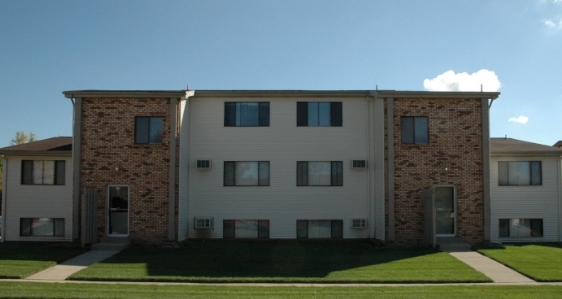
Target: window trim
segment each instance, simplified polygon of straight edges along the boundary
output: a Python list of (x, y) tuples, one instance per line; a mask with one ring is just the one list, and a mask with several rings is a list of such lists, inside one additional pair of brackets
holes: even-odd
[[(223, 239), (270, 239), (270, 220), (268, 219), (223, 219)], [(257, 221), (257, 238), (236, 238), (236, 221)], [(267, 231), (266, 231), (262, 228), (267, 228)], [(228, 227), (228, 232), (227, 230)]]
[[(258, 102), (248, 101), (244, 102), (230, 101), (228, 102), (224, 102), (224, 127), (270, 127), (270, 102)], [(237, 116), (238, 106), (241, 104), (247, 104), (250, 103), (257, 103), (258, 105), (257, 117), (258, 125), (238, 125), (236, 120)]]
[[(498, 186), (506, 187), (529, 186), (543, 186), (542, 161), (538, 160), (532, 160), (530, 161), (498, 161)], [(509, 167), (510, 163), (529, 163), (529, 184), (510, 184), (509, 175)], [(533, 164), (538, 165), (539, 177), (534, 179), (533, 172)], [(538, 179), (539, 183), (533, 183)], [(503, 180), (502, 177), (504, 175), (507, 175)], [(502, 164), (505, 165), (502, 168)], [(505, 174), (502, 175), (502, 172)], [(502, 182), (505, 181), (505, 183)]]
[[(540, 238), (544, 237), (544, 219), (540, 218), (502, 218), (498, 220), (498, 234), (499, 238), (521, 239), (528, 238)], [(511, 225), (510, 222), (515, 219), (520, 220), (528, 220), (529, 222), (530, 236), (510, 236), (510, 229)], [(502, 231), (502, 222), (507, 222), (507, 231)], [(537, 229), (536, 232), (533, 228)], [(507, 232), (507, 235), (503, 234)]]
[[(318, 102), (312, 101), (310, 102), (297, 102), (297, 127), (343, 127), (343, 102)], [(325, 104), (330, 103), (330, 125), (320, 125), (320, 122), (316, 125), (310, 125), (309, 112), (309, 106), (312, 104)], [(320, 116), (317, 118), (320, 119)]]
[[(52, 186), (61, 186), (66, 184), (66, 160), (21, 160), (21, 170), (20, 185), (29, 185)], [(53, 168), (53, 183), (44, 183), (45, 171), (45, 162), (49, 162), (51, 161), (54, 163)], [(42, 174), (41, 179), (42, 183), (34, 183), (34, 168), (35, 162), (42, 162)]]
[[(297, 167), (296, 186), (311, 186), (326, 187), (343, 186), (343, 180), (344, 174), (343, 161), (297, 161)], [(330, 163), (330, 185), (309, 185), (310, 178), (309, 173), (309, 162), (319, 162)]]
[[(164, 138), (164, 127), (165, 127), (164, 123), (165, 119), (164, 116), (135, 116), (135, 122), (134, 143), (137, 144), (163, 144)], [(151, 141), (151, 137), (150, 131), (151, 133), (152, 120), (155, 119), (161, 119), (161, 123), (162, 123), (160, 140), (155, 142)], [(147, 135), (142, 137), (146, 137), (147, 141), (148, 142), (139, 142), (139, 140), (138, 123), (139, 119), (148, 119), (148, 124), (147, 131), (142, 133)]]
[[(26, 217), (21, 217), (20, 220), (19, 236), (26, 237), (64, 237), (66, 228), (65, 225), (65, 218), (58, 218), (38, 217), (34, 218)], [(33, 222), (37, 219), (49, 219), (50, 222), (52, 222), (52, 234), (48, 234), (34, 235), (33, 232)], [(62, 220), (62, 234), (57, 234), (57, 222), (59, 222), (59, 226)], [(29, 232), (24, 233), (24, 225), (27, 221), (29, 226)]]
[[(344, 232), (343, 220), (339, 219), (309, 219), (305, 220), (297, 219), (296, 222), (296, 239), (314, 239), (318, 240), (337, 239), (343, 239), (344, 235), (343, 230)], [(330, 221), (330, 238), (310, 238), (309, 223), (311, 221), (318, 221), (316, 222), (325, 221)], [(303, 236), (302, 232), (299, 234), (299, 227), (302, 226), (306, 226), (306, 236)], [(334, 228), (341, 228), (341, 235), (334, 231)]]
[[(406, 144), (417, 145), (428, 144), (430, 143), (429, 126), (429, 116), (400, 116), (401, 138), (401, 144)], [(425, 125), (424, 136), (418, 137), (416, 133), (418, 132), (416, 129), (416, 120), (418, 119), (420, 120), (425, 119)], [(406, 136), (404, 120), (409, 120), (410, 118), (412, 122), (411, 125), (412, 126), (411, 131), (412, 136), (409, 136), (412, 141), (408, 142), (410, 140), (405, 140), (405, 134)], [(425, 137), (425, 141), (423, 137)]]
[[(261, 187), (270, 186), (270, 175), (271, 171), (270, 166), (270, 161), (223, 161), (223, 187)], [(257, 169), (258, 173), (257, 184), (255, 185), (236, 185), (236, 163), (250, 163), (252, 162), (257, 163)], [(262, 163), (267, 163), (267, 184), (261, 184), (266, 177), (262, 177), (261, 175)], [(230, 165), (232, 162), (233, 166), (233, 170), (232, 173), (233, 177), (229, 178), (227, 184), (227, 165)], [(230, 185), (230, 179), (233, 182)]]

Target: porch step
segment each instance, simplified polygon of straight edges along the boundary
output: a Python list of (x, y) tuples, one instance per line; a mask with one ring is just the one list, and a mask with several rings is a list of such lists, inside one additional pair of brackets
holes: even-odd
[(471, 251), (471, 245), (462, 239), (458, 237), (438, 237), (437, 239), (437, 243), (441, 251), (452, 252), (467, 251)]
[(91, 246), (92, 250), (121, 250), (129, 246), (130, 244), (130, 239), (127, 237), (102, 237), (100, 242), (93, 245)]

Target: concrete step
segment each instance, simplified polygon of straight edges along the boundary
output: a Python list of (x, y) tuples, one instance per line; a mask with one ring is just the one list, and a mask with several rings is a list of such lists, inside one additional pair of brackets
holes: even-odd
[(91, 249), (94, 250), (121, 250), (129, 246), (130, 244), (130, 238), (126, 237), (109, 237), (105, 236), (107, 237), (102, 237), (100, 242), (92, 245)]
[(466, 251), (470, 251), (472, 247), (471, 245), (462, 239), (458, 237), (440, 237), (438, 238), (437, 239), (437, 243), (441, 251), (452, 252)]

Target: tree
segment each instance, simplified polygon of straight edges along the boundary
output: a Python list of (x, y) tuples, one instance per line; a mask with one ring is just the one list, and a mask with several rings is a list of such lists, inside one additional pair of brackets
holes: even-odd
[(16, 134), (15, 138), (12, 139), (11, 142), (12, 145), (17, 145), (31, 142), (35, 141), (35, 134), (32, 132), (29, 133), (29, 135), (27, 134), (23, 131), (18, 131)]

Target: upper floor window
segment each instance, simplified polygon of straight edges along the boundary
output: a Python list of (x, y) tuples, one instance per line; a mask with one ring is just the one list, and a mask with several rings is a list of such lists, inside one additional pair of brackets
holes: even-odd
[(270, 114), (269, 102), (225, 102), (224, 126), (228, 127), (249, 126), (269, 126)]
[(65, 161), (63, 160), (52, 161), (46, 160), (22, 160), (21, 184), (26, 185), (65, 185)]
[(498, 161), (498, 182), (500, 186), (514, 186), (537, 185), (542, 185), (542, 165), (541, 161)]
[(324, 162), (298, 161), (297, 164), (297, 186), (343, 186), (343, 166), (341, 161)]
[(163, 131), (163, 117), (135, 117), (135, 143), (139, 144), (162, 143)]
[(401, 117), (401, 140), (403, 144), (429, 144), (428, 121), (428, 117)]
[(342, 126), (342, 102), (297, 102), (297, 126)]
[(224, 186), (269, 186), (269, 161), (249, 162), (240, 162), (224, 161)]

